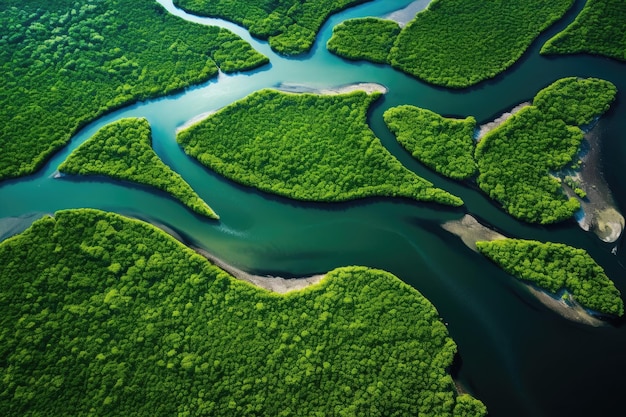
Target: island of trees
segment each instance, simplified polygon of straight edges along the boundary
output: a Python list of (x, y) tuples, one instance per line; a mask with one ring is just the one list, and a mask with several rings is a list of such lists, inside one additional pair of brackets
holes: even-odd
[(545, 224), (559, 222), (571, 217), (581, 207), (577, 198), (567, 198), (562, 187), (563, 182), (574, 190), (581, 199), (585, 197), (584, 189), (564, 174), (562, 179), (554, 175), (565, 168), (571, 168), (577, 163), (577, 156), (584, 134), (578, 126), (587, 125), (607, 110), (617, 95), (616, 87), (610, 82), (593, 78), (585, 79), (569, 77), (557, 81), (539, 92), (534, 99), (532, 106), (527, 106), (490, 132), (473, 148), (469, 139), (474, 121), (471, 117), (464, 120), (454, 120), (446, 119), (429, 111), (411, 106), (402, 106), (390, 109), (384, 114), (385, 120), (400, 142), (420, 161), (440, 173), (454, 179), (470, 178), (477, 169), (476, 183), (489, 197), (499, 202), (509, 214), (526, 222)]
[(162, 231), (146, 223), (95, 210), (83, 209), (60, 212), (37, 221), (25, 232), (0, 243), (0, 382), (0, 406), (5, 417), (29, 414), (64, 415), (228, 416), (239, 415), (271, 416), (304, 415), (432, 416), (478, 417), (486, 415), (484, 404), (466, 394), (458, 395), (448, 371), (457, 349), (433, 306), (418, 292), (387, 272), (361, 267), (346, 267), (330, 271), (320, 284), (283, 296), (238, 281)]
[(507, 69), (517, 61), (539, 34), (563, 16), (573, 3), (573, 0), (558, 0), (547, 2), (540, 0), (527, 0), (511, 2), (498, 0), (481, 3), (479, 8), (475, 3), (462, 0), (433, 0), (426, 10), (418, 13), (402, 30), (398, 30), (397, 25), (370, 18), (347, 21), (337, 26), (328, 44), (329, 51), (350, 59), (364, 59), (376, 62), (385, 62), (402, 71), (433, 84), (456, 88), (468, 87), (486, 79), (492, 78)]
[(55, 151), (66, 144), (71, 136), (83, 125), (108, 111), (133, 102), (170, 93), (216, 76), (219, 68), (225, 72), (248, 70), (267, 63), (268, 59), (251, 48), (249, 44), (231, 32), (217, 27), (208, 27), (186, 22), (169, 14), (153, 0), (124, 1), (116, 0), (85, 2), (74, 0), (34, 0), (27, 2), (16, 0), (5, 0), (0, 11), (0, 71), (4, 80), (0, 99), (0, 180), (32, 173)]
[(547, 42), (541, 50), (541, 54), (561, 54), (588, 53), (602, 55), (626, 62), (626, 9), (623, 0), (588, 0), (583, 9), (571, 25)]
[(91, 138), (74, 151), (59, 167), (60, 172), (78, 175), (101, 175), (155, 187), (175, 197), (196, 213), (217, 219), (216, 213), (201, 199), (184, 179), (161, 160), (151, 147), (151, 129), (148, 121), (144, 119), (128, 118), (110, 124), (102, 128)]
[(242, 25), (248, 29), (251, 35), (261, 39), (267, 39), (271, 48), (278, 53), (285, 55), (295, 55), (307, 52), (313, 45), (317, 34), (321, 26), (330, 15), (349, 7), (370, 0), (222, 0), (174, 0), (174, 4), (188, 12), (200, 15), (222, 18)]
[(366, 116), (369, 105), (381, 95), (377, 92), (370, 94), (361, 91), (338, 95), (294, 94), (271, 90), (262, 90), (226, 107), (199, 123), (179, 133), (177, 139), (187, 153), (212, 170), (239, 183), (298, 200), (315, 201), (342, 201), (371, 196), (405, 197), (421, 201), (432, 201), (456, 206), (463, 205), (459, 198), (435, 187), (429, 182), (410, 171), (388, 152), (367, 125)]
[(512, 275), (524, 281), (532, 283), (556, 296), (559, 292), (565, 290), (577, 303), (586, 308), (602, 314), (620, 316), (624, 315), (624, 306), (619, 291), (597, 263), (584, 250), (558, 243), (543, 243), (535, 241), (511, 239), (484, 241), (476, 243), (478, 250), (505, 270)]

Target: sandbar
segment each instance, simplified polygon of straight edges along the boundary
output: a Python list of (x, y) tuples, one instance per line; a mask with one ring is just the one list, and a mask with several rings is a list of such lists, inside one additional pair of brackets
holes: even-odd
[(355, 91), (363, 91), (370, 94), (377, 92), (385, 94), (389, 91), (385, 86), (377, 83), (360, 82), (336, 87), (334, 88), (318, 88), (305, 84), (279, 83), (276, 88), (280, 91), (288, 93), (305, 93), (327, 95), (333, 95), (346, 94)]
[(383, 19), (391, 20), (396, 22), (400, 27), (404, 27), (412, 20), (413, 20), (416, 14), (426, 9), (430, 4), (433, 0), (416, 0), (403, 8), (382, 16)]
[(473, 251), (478, 252), (476, 245), (476, 241), (489, 241), (501, 239), (505, 239), (507, 237), (479, 223), (473, 216), (466, 214), (462, 219), (458, 220), (449, 221), (442, 224), (442, 228), (451, 233), (460, 237), (464, 244)]
[(478, 142), (488, 133), (501, 125), (512, 116), (523, 108), (531, 105), (531, 102), (523, 102), (514, 107), (508, 112), (504, 113), (490, 122), (480, 125), (476, 130), (474, 137), (474, 139)]

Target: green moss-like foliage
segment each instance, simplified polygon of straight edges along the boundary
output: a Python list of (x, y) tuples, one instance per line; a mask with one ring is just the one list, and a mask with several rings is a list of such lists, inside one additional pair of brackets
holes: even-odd
[(574, 21), (564, 30), (546, 42), (541, 50), (541, 54), (558, 54), (589, 53), (602, 55), (619, 60), (626, 61), (626, 8), (623, 0), (588, 0), (583, 9)]
[(531, 282), (544, 289), (554, 294), (563, 289), (571, 293), (574, 299), (584, 307), (601, 313), (619, 316), (624, 315), (624, 306), (619, 291), (597, 263), (584, 250), (557, 243), (543, 243), (535, 241), (511, 239), (506, 239), (487, 242), (477, 242), (478, 250), (499, 265), (507, 272), (523, 280)]
[(432, 201), (459, 206), (463, 203), (460, 199), (432, 186), (432, 184), (407, 169), (384, 148), (367, 124), (366, 115), (369, 106), (381, 93), (367, 94), (361, 91), (338, 95), (294, 94), (271, 90), (262, 90), (228, 106), (196, 125), (179, 133), (177, 139), (187, 153), (218, 173), (243, 184), (295, 199), (311, 201), (342, 201), (371, 196), (400, 196), (422, 201)]
[(502, 204), (505, 210), (514, 216), (528, 222), (546, 224), (564, 220), (572, 216), (579, 208), (579, 202), (574, 198), (566, 199), (559, 181), (549, 174), (562, 169), (571, 163), (578, 151), (584, 135), (578, 127), (572, 126), (581, 122), (588, 123), (592, 118), (604, 112), (615, 96), (615, 87), (606, 80), (567, 78), (556, 82), (537, 94), (535, 102), (514, 115), (499, 127), (486, 135), (477, 145), (475, 155), (479, 171), (478, 184), (485, 193)]
[(492, 198), (502, 204), (503, 208), (513, 216), (528, 222), (546, 224), (561, 221), (571, 217), (581, 207), (575, 198), (567, 199), (563, 192), (559, 181), (550, 175), (550, 172), (559, 171), (572, 161), (578, 150), (583, 139), (583, 132), (578, 128), (566, 125), (563, 121), (548, 117), (537, 108), (530, 105), (514, 115), (498, 128), (485, 136), (478, 145), (475, 154), (480, 174), (477, 179), (479, 187)]
[(161, 160), (151, 147), (151, 131), (148, 120), (130, 118), (120, 120), (103, 127), (91, 138), (74, 151), (59, 167), (59, 171), (70, 174), (83, 175), (104, 175), (117, 179), (129, 181), (158, 188), (170, 194), (181, 201), (193, 211), (211, 218), (218, 218), (214, 211), (198, 196), (184, 179), (165, 164)]
[(474, 141), (473, 137), (476, 121), (473, 117), (468, 117), (464, 120), (448, 118), (442, 116), (429, 110), (407, 105), (389, 109), (384, 114), (384, 120), (399, 142), (417, 159), (432, 169), (448, 177), (456, 179), (466, 179), (474, 175), (477, 168), (473, 157), (474, 149)]
[[(475, 2), (460, 0), (433, 0), (426, 10), (419, 13), (398, 35), (385, 61), (400, 70), (433, 84), (456, 88), (468, 87), (486, 79), (492, 78), (507, 69), (516, 62), (540, 33), (560, 18), (573, 5), (573, 0), (557, 0), (549, 2), (538, 0), (509, 1), (505, 0), (482, 1), (478, 6)], [(329, 43), (334, 53), (349, 58), (369, 59), (368, 42), (382, 25), (378, 21), (360, 18), (334, 33)], [(376, 39), (374, 50), (375, 62), (382, 62), (380, 48)], [(385, 30), (385, 42), (392, 32)]]
[(80, 126), (110, 110), (135, 101), (165, 94), (208, 79), (217, 75), (218, 67), (228, 72), (250, 69), (268, 62), (267, 58), (254, 51), (249, 44), (228, 30), (189, 23), (170, 15), (152, 0), (95, 0), (88, 3), (75, 0), (33, 0), (26, 2), (15, 0), (4, 0), (0, 12), (0, 71), (3, 80), (0, 106), (0, 180), (34, 172), (50, 154), (64, 145)]
[(396, 22), (377, 18), (365, 18), (361, 19), (352, 19), (343, 22), (333, 28), (333, 35), (326, 45), (329, 51), (343, 57), (354, 60), (366, 60), (377, 63), (387, 63), (390, 51), (401, 28)]
[(573, 77), (558, 80), (538, 93), (533, 100), (533, 105), (552, 117), (561, 119), (570, 125), (580, 126), (591, 123), (595, 117), (604, 113), (609, 109), (611, 103), (615, 100), (617, 89), (613, 84), (607, 81), (595, 78), (589, 78), (585, 79)]
[[(347, 415), (390, 416), (484, 416), (484, 409), (477, 400), (455, 394), (454, 383), (445, 370), (451, 365), (456, 348), (435, 309), (422, 295), (387, 272), (360, 267), (339, 268), (329, 273), (320, 284), (288, 295), (273, 294), (236, 280), (155, 227), (110, 213), (84, 209), (59, 212), (56, 217), (39, 220), (27, 231), (0, 244), (0, 405), (4, 416), (40, 415), (226, 416)], [(468, 405), (480, 413), (467, 414)]]
[(370, 0), (173, 0), (177, 6), (192, 13), (207, 16), (223, 18), (242, 25), (247, 28), (253, 36), (263, 39), (268, 39), (270, 47), (275, 51), (284, 55), (295, 55), (305, 53), (310, 49), (321, 26), (330, 15), (349, 7)]

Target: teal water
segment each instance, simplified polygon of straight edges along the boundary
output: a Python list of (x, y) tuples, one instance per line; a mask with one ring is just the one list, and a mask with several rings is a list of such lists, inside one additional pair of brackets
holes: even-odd
[[(510, 236), (566, 243), (589, 251), (626, 295), (625, 250), (611, 255), (612, 246), (579, 229), (574, 222), (548, 227), (528, 226), (511, 218), (472, 187), (444, 179), (416, 163), (396, 142), (382, 121), (382, 113), (390, 107), (402, 104), (418, 105), (446, 115), (475, 116), (481, 123), (534, 96), (536, 92), (562, 76), (594, 76), (613, 81), (620, 91), (612, 110), (601, 120), (604, 172), (622, 213), (626, 211), (626, 193), (622, 174), (626, 153), (626, 64), (591, 56), (543, 57), (537, 54), (542, 44), (574, 18), (575, 11), (539, 38), (517, 64), (498, 78), (468, 89), (452, 91), (430, 86), (384, 66), (345, 61), (328, 53), (324, 47), (334, 25), (347, 18), (372, 15), (381, 16), (408, 5), (411, 0), (378, 0), (332, 16), (322, 30), (315, 48), (305, 57), (291, 60), (274, 55), (267, 45), (250, 37), (244, 29), (223, 21), (193, 17), (172, 8), (170, 0), (160, 0), (170, 11), (195, 22), (221, 25), (236, 32), (271, 59), (271, 65), (249, 73), (224, 76), (170, 97), (129, 106), (99, 119), (87, 126), (36, 175), (0, 184), (0, 239), (19, 230), (19, 217), (24, 228), (36, 213), (50, 213), (65, 208), (92, 207), (139, 217), (172, 228), (189, 243), (204, 248), (237, 267), (254, 273), (293, 276), (325, 272), (337, 266), (356, 264), (386, 269), (421, 291), (436, 306), (460, 349), (459, 381), (488, 406), (491, 416), (557, 416), (622, 415), (621, 388), (626, 370), (626, 327), (622, 321), (603, 328), (591, 328), (562, 319), (526, 293), (521, 285), (439, 227), (442, 222), (459, 218), (468, 212)], [(390, 92), (374, 106), (370, 115), (371, 127), (391, 152), (410, 169), (466, 201), (462, 210), (398, 199), (371, 199), (339, 204), (305, 204), (255, 191), (217, 176), (187, 157), (175, 142), (175, 129), (196, 115), (218, 109), (257, 90), (288, 83), (325, 88), (356, 82), (375, 82), (386, 85)], [(162, 193), (113, 181), (53, 178), (56, 168), (74, 148), (111, 121), (133, 116), (146, 117), (152, 125), (155, 149), (165, 162), (182, 175), (222, 218), (219, 222), (202, 218)], [(580, 10), (584, 2), (579, 0), (574, 9)]]

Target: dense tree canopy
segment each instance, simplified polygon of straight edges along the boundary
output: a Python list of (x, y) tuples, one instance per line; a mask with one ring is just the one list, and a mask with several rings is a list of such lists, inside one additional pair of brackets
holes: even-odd
[(570, 164), (579, 150), (583, 137), (582, 131), (574, 125), (588, 122), (608, 109), (609, 103), (613, 101), (616, 91), (614, 85), (606, 81), (594, 79), (565, 78), (554, 83), (538, 93), (532, 106), (526, 107), (488, 134), (478, 143), (475, 153), (479, 174), (477, 181), (480, 188), (492, 198), (501, 203), (506, 211), (516, 217), (529, 222), (546, 224), (561, 221), (572, 216), (579, 209), (579, 202), (574, 198), (567, 199), (562, 190), (560, 181), (550, 174), (559, 171)]
[(391, 108), (384, 113), (384, 120), (399, 142), (417, 159), (429, 167), (445, 176), (456, 179), (465, 179), (473, 176), (476, 171), (476, 164), (473, 157), (474, 149), (474, 141), (473, 137), (476, 121), (472, 116), (462, 120), (458, 119), (446, 118), (429, 110), (407, 105)]
[[(515, 1), (499, 0), (483, 1), (479, 3), (463, 0), (433, 0), (427, 9), (418, 13), (397, 36), (385, 61), (405, 72), (433, 84), (457, 88), (470, 86), (501, 73), (515, 63), (540, 33), (560, 18), (571, 6), (574, 0), (556, 0), (548, 2), (541, 0), (522, 0)], [(359, 19), (343, 25), (334, 32), (329, 44), (329, 49), (336, 54), (352, 59), (368, 59), (381, 63), (382, 45), (387, 43), (392, 32), (378, 21), (371, 19)], [(374, 53), (370, 53), (369, 41), (373, 41)], [(383, 28), (381, 36), (376, 33)]]
[(26, 232), (0, 243), (0, 405), (4, 416), (40, 415), (227, 416), (323, 416), (332, 415), (481, 417), (487, 413), (479, 401), (467, 395), (458, 396), (448, 370), (457, 349), (433, 306), (418, 292), (387, 272), (360, 267), (339, 268), (328, 273), (320, 284), (295, 293), (277, 295), (236, 280), (160, 230), (145, 223), (94, 210), (85, 209), (60, 212), (35, 222)]
[(541, 51), (542, 54), (556, 54), (589, 53), (603, 55), (626, 62), (626, 7), (623, 0), (588, 0), (583, 9), (574, 21), (564, 30), (546, 42)]
[(262, 90), (224, 108), (198, 124), (180, 132), (177, 139), (186, 152), (214, 171), (243, 184), (299, 200), (318, 201), (341, 201), (370, 196), (395, 196), (411, 198), (420, 201), (432, 201), (459, 206), (463, 203), (460, 199), (432, 186), (432, 184), (407, 169), (387, 151), (367, 125), (366, 116), (367, 108), (381, 93), (367, 94), (361, 91), (338, 95), (294, 94), (271, 90)]
[(268, 39), (270, 47), (277, 52), (286, 55), (296, 55), (306, 52), (310, 49), (321, 26), (330, 15), (346, 8), (370, 0), (220, 0), (173, 0), (176, 5), (194, 14), (223, 18), (242, 25), (247, 28), (253, 36), (263, 39)]
[(595, 78), (586, 78), (569, 77), (558, 80), (538, 93), (533, 100), (533, 105), (537, 107), (543, 112), (551, 117), (560, 119), (570, 125), (581, 126), (591, 123), (593, 119), (606, 112), (616, 97), (617, 89), (613, 84), (607, 81)]
[(597, 263), (584, 250), (557, 243), (543, 243), (535, 241), (511, 239), (506, 239), (487, 242), (477, 242), (478, 250), (499, 265), (507, 272), (523, 280), (531, 282), (544, 289), (554, 294), (564, 289), (568, 291), (576, 301), (584, 307), (601, 313), (619, 316), (624, 315), (624, 306), (619, 291)]
[(401, 29), (399, 25), (394, 21), (371, 17), (369, 18), (346, 20), (333, 28), (333, 34), (327, 44), (327, 47), (329, 51), (345, 58), (356, 60), (362, 59), (377, 63), (387, 63), (390, 51)]
[(3, 0), (0, 16), (0, 70), (3, 80), (0, 108), (0, 179), (33, 173), (50, 154), (65, 144), (80, 126), (110, 110), (135, 101), (166, 94), (217, 76), (218, 66), (226, 72), (250, 69), (268, 62), (267, 58), (254, 51), (248, 43), (225, 29), (188, 23), (169, 14), (153, 0), (93, 0), (88, 2), (75, 0), (33, 0), (26, 2), (18, 0)]
[(102, 128), (91, 138), (74, 151), (59, 167), (59, 171), (70, 174), (85, 175), (103, 175), (118, 179), (155, 187), (168, 193), (178, 199), (195, 212), (213, 218), (218, 218), (214, 211), (198, 196), (184, 179), (165, 164), (161, 160), (151, 147), (151, 129), (147, 120), (130, 118), (117, 121)]

